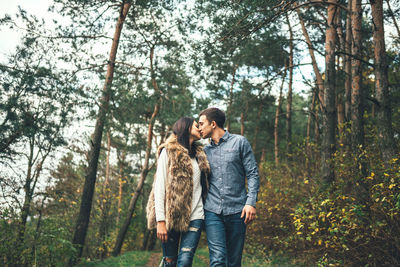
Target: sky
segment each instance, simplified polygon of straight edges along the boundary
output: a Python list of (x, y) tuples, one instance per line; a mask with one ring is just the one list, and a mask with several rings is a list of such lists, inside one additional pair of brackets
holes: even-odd
[[(18, 10), (18, 6), (20, 6), (29, 13), (35, 15), (40, 18), (51, 18), (51, 14), (47, 12), (48, 7), (52, 1), (50, 0), (0, 0), (0, 7), (1, 5), (0, 14), (0, 18), (3, 18), (6, 14), (14, 16), (14, 15)], [(0, 27), (0, 32), (1, 36), (0, 41), (0, 61), (4, 61), (5, 55), (11, 53), (19, 42), (20, 37), (20, 33), (15, 30), (11, 30), (5, 27)]]

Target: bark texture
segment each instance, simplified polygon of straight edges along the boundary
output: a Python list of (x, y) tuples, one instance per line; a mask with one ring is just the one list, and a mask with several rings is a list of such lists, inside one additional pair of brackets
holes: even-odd
[(294, 58), (293, 60), (294, 55), (293, 48), (294, 50), (293, 43), (293, 31), (287, 14), (286, 13), (286, 18), (289, 30), (289, 38), (290, 36), (289, 43), (289, 74), (288, 91), (287, 96), (286, 117), (286, 134), (287, 152), (288, 158), (286, 159), (290, 160), (291, 159), (292, 151), (292, 96), (293, 77), (293, 73), (294, 63), (293, 65)]
[(348, 7), (349, 11), (346, 14), (346, 27), (345, 48), (345, 52), (346, 54), (344, 58), (345, 70), (345, 76), (346, 74), (345, 83), (345, 117), (346, 121), (350, 121), (351, 117), (351, 85), (352, 81), (351, 68), (351, 59), (350, 54), (351, 56), (352, 40), (352, 27), (351, 22), (352, 22), (351, 18), (352, 2), (354, 0), (348, 0)]
[(301, 26), (303, 34), (304, 38), (305, 37), (309, 52), (311, 59), (314, 72), (316, 77), (316, 81), (318, 89), (318, 96), (320, 105), (324, 105), (324, 82), (315, 57), (314, 50), (312, 43), (307, 30), (305, 26), (304, 19), (303, 19), (299, 9), (297, 9), (297, 11)]
[(226, 126), (229, 133), (231, 130), (231, 123), (232, 111), (233, 93), (233, 89), (235, 81), (236, 70), (238, 66), (238, 65), (235, 64), (233, 67), (232, 75), (232, 79), (230, 89), (228, 105), (227, 110), (227, 119)]
[(323, 184), (330, 185), (334, 180), (334, 169), (331, 161), (335, 148), (336, 111), (335, 98), (336, 82), (335, 57), (335, 51), (337, 40), (336, 41), (335, 18), (337, 14), (337, 0), (329, 0), (327, 8), (327, 24), (325, 44), (325, 48), (326, 52), (325, 57), (325, 71), (326, 75), (324, 85), (325, 90), (324, 94), (323, 117), (323, 133), (321, 155), (321, 171)]
[(386, 164), (389, 164), (390, 160), (394, 158), (397, 150), (395, 141), (393, 135), (389, 90), (388, 75), (388, 68), (387, 57), (385, 47), (384, 31), (383, 12), (383, 0), (370, 0), (371, 4), (373, 24), (373, 39), (374, 47), (375, 69), (376, 100), (378, 101), (376, 115), (377, 113), (378, 133), (383, 158)]
[(352, 77), (352, 85), (351, 104), (352, 138), (353, 151), (357, 151), (359, 147), (364, 145), (363, 117), (363, 97), (361, 78), (362, 80), (361, 65), (361, 61), (357, 58), (361, 58), (361, 42), (362, 38), (361, 33), (361, 21), (362, 17), (361, 0), (353, 0), (352, 4), (352, 34), (353, 38), (352, 53), (354, 56), (351, 61)]

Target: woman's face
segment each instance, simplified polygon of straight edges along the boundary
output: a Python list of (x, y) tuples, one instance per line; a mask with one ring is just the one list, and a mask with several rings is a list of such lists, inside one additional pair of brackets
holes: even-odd
[(198, 127), (198, 124), (195, 120), (192, 125), (190, 134), (193, 139), (193, 141), (196, 141), (200, 139), (201, 138), (200, 135), (200, 131)]

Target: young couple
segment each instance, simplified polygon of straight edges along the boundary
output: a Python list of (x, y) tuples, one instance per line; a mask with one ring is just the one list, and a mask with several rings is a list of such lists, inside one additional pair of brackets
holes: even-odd
[[(173, 133), (158, 150), (158, 158), (157, 169), (152, 190), (150, 194), (147, 209), (148, 229), (157, 229), (157, 237), (162, 241), (163, 257), (162, 266), (192, 266), (193, 257), (199, 241), (203, 225), (205, 225), (210, 256), (210, 266), (241, 266), (241, 260), (245, 237), (246, 224), (255, 219), (257, 195), (259, 188), (259, 179), (257, 165), (250, 145), (246, 138), (239, 135), (232, 134), (224, 130), (225, 116), (224, 112), (216, 108), (209, 108), (202, 111), (199, 115), (199, 123), (188, 117), (181, 118), (173, 126)], [(211, 142), (203, 148), (195, 142), (201, 138), (211, 138)], [(247, 193), (245, 183), (247, 176)]]

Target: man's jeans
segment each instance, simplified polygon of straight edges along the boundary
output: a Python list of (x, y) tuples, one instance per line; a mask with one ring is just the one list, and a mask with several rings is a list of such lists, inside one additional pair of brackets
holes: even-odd
[(241, 266), (241, 260), (245, 237), (246, 226), (244, 222), (244, 218), (240, 218), (241, 213), (239, 213), (228, 215), (217, 214), (209, 211), (205, 211), (205, 226), (210, 256), (210, 267), (224, 266), (235, 267)]
[[(166, 243), (162, 243), (163, 255), (163, 266), (176, 266), (181, 267), (192, 266), (193, 257), (199, 241), (204, 221), (205, 220), (196, 220), (190, 221), (189, 227), (187, 232), (178, 232), (172, 229), (168, 234), (168, 239)], [(167, 258), (173, 259), (173, 262), (168, 262), (164, 259)], [(180, 247), (179, 254), (178, 253), (178, 247)]]

